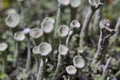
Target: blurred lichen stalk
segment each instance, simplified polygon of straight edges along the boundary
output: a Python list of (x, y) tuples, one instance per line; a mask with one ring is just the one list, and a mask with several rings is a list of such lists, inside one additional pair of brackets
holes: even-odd
[[(109, 4), (109, 9), (113, 8), (111, 6), (115, 7), (120, 1), (118, 0), (115, 1), (111, 0), (56, 0), (58, 1), (50, 0), (12, 0), (9, 1), (5, 0), (0, 0), (0, 17), (1, 15), (0, 21), (0, 36), (0, 80), (120, 80), (120, 40), (119, 35), (120, 19), (120, 15), (116, 14), (104, 13), (108, 10), (103, 8), (108, 6)], [(2, 26), (6, 28), (1, 27)]]

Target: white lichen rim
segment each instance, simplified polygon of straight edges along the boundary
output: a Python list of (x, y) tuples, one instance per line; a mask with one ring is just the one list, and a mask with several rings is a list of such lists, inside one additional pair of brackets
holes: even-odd
[(78, 20), (72, 20), (71, 24), (69, 25), (73, 28), (79, 28), (80, 26), (80, 24)]
[(39, 48), (41, 56), (46, 56), (52, 51), (52, 47), (51, 44), (50, 44), (46, 42), (41, 42), (39, 46)]
[(35, 54), (40, 54), (40, 51), (39, 46), (35, 46), (34, 48), (33, 46), (32, 52)]
[(43, 34), (43, 32), (41, 28), (32, 28), (31, 30), (30, 28), (29, 34), (31, 37), (36, 39), (37, 38), (41, 37)]
[(44, 18), (44, 19), (41, 23), (41, 28), (45, 33), (49, 33), (52, 32), (54, 26), (55, 20), (54, 19), (50, 17), (48, 17)]
[(67, 55), (68, 51), (69, 50), (67, 46), (63, 45), (59, 45), (59, 54), (63, 55)]
[(81, 0), (70, 0), (70, 5), (74, 8), (79, 7), (81, 3)]
[(10, 14), (17, 13), (16, 10), (17, 9), (11, 8), (7, 10), (6, 13), (8, 16)]
[(55, 22), (54, 18), (50, 17), (45, 17), (43, 20), (43, 22), (49, 22), (53, 24), (55, 23)]
[(66, 25), (61, 25), (58, 29), (58, 34), (60, 37), (64, 37), (68, 35), (69, 31), (69, 27)]
[(77, 69), (72, 65), (70, 65), (66, 67), (66, 72), (70, 75), (75, 75), (77, 71)]
[(5, 20), (6, 25), (11, 28), (14, 28), (15, 27), (19, 24), (20, 20), (20, 15), (17, 13), (10, 13), (12, 14), (8, 14), (7, 18)]
[(58, 0), (58, 2), (62, 5), (66, 6), (70, 4), (70, 0)]
[(93, 0), (88, 0), (89, 4), (96, 7), (97, 6), (97, 2)]
[(101, 29), (105, 28), (110, 26), (110, 22), (109, 19), (104, 19), (100, 21), (99, 25)]
[(5, 51), (7, 49), (8, 45), (7, 43), (3, 42), (1, 42), (0, 45), (0, 51)]
[(77, 55), (73, 57), (73, 65), (78, 68), (83, 68), (85, 65), (85, 60), (81, 57), (83, 56)]
[(25, 39), (25, 35), (23, 31), (18, 31), (20, 32), (15, 32), (14, 37), (15, 40), (18, 41), (23, 41)]

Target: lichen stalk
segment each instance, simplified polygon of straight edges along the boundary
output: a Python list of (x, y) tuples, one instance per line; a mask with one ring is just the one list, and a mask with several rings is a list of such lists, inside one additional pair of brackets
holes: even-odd
[(53, 76), (52, 80), (57, 80), (58, 79), (58, 75), (61, 69), (62, 63), (62, 59), (63, 61), (62, 55), (58, 54), (58, 60), (57, 65), (54, 76)]
[(17, 65), (18, 57), (19, 53), (18, 55), (18, 43), (19, 42), (15, 41), (15, 45), (14, 56), (14, 61), (13, 66), (15, 67)]
[(99, 9), (102, 5), (102, 3), (98, 3), (97, 6), (93, 6), (91, 3), (88, 10), (87, 16), (86, 16), (84, 21), (83, 24), (79, 37), (80, 37), (79, 44), (79, 48), (82, 49), (85, 44), (85, 41), (88, 39), (86, 39), (88, 35), (88, 32), (89, 24), (93, 15), (97, 9)]
[(45, 59), (42, 57), (41, 56), (39, 69), (37, 76), (37, 79), (35, 80), (43, 80), (44, 76), (43, 78), (44, 74), (45, 64)]
[(57, 35), (57, 30), (60, 22), (61, 10), (61, 5), (62, 4), (58, 3), (58, 7), (57, 12), (56, 20), (54, 32), (54, 36), (56, 39)]
[(26, 70), (27, 72), (30, 68), (31, 64), (31, 56), (30, 43), (30, 39), (28, 39), (27, 46), (27, 57), (26, 66)]
[(111, 56), (107, 61), (103, 69), (102, 78), (102, 80), (106, 80), (107, 74), (107, 72), (106, 72), (110, 62), (112, 58)]

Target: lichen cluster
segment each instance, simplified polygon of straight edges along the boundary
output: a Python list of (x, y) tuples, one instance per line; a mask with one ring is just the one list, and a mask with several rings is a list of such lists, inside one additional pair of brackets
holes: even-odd
[[(48, 0), (17, 0), (10, 5), (13, 5), (9, 8), (5, 9), (3, 17), (3, 23), (6, 28), (5, 32), (0, 35), (0, 80), (120, 80), (120, 44), (119, 46), (120, 40), (119, 36), (120, 34), (119, 26), (120, 28), (120, 15), (114, 22), (111, 18), (103, 17), (104, 13), (104, 7), (111, 4), (110, 0), (106, 0), (109, 2), (106, 2), (103, 0), (59, 0), (51, 2), (52, 4), (45, 3), (44, 1), (50, 1)], [(52, 11), (49, 7), (52, 6)], [(50, 9), (50, 11), (48, 10), (46, 9)], [(114, 1), (113, 2), (115, 5)], [(4, 2), (0, 3), (1, 4)]]

